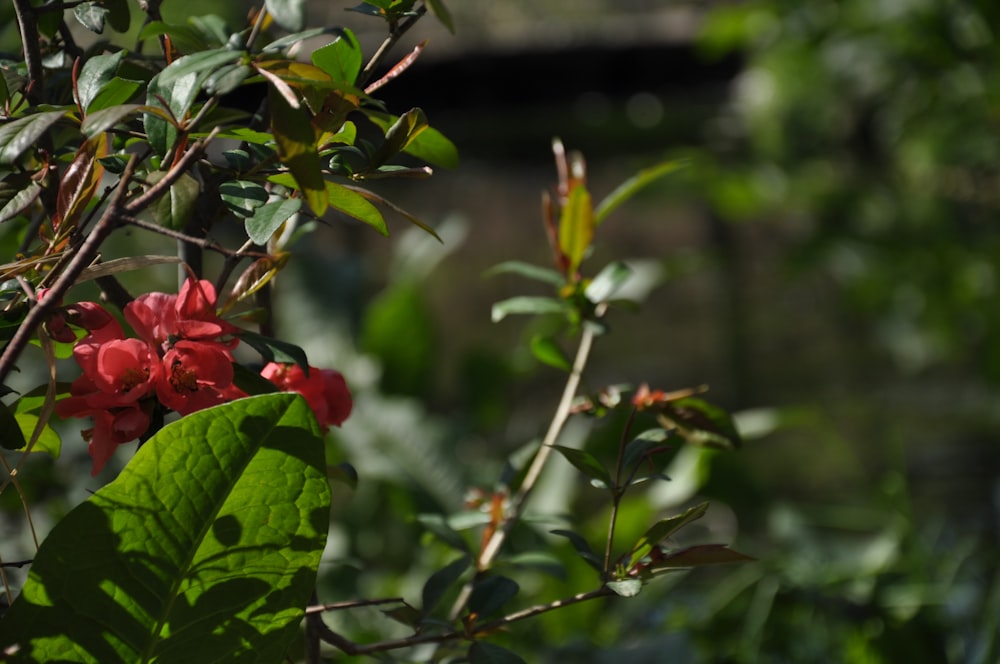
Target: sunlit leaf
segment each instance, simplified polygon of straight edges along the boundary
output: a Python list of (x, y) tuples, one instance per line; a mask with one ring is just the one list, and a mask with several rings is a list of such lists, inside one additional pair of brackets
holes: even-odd
[(754, 558), (733, 550), (722, 544), (709, 544), (705, 545), (697, 545), (671, 552), (642, 569), (643, 576), (650, 576), (679, 569), (698, 567), (707, 565), (752, 562)]
[(559, 247), (561, 251), (568, 259), (567, 274), (572, 275), (576, 273), (592, 242), (594, 233), (594, 219), (590, 195), (583, 183), (577, 183), (570, 191), (559, 221)]
[(330, 207), (367, 224), (383, 235), (388, 235), (388, 230), (384, 218), (379, 210), (357, 191), (331, 181), (327, 181), (326, 186)]
[(323, 179), (321, 161), (317, 151), (316, 136), (307, 110), (303, 108), (293, 108), (279, 91), (272, 86), (268, 86), (268, 96), (271, 112), (271, 127), (278, 149), (279, 158), (288, 168), (311, 209), (318, 216), (325, 212), (329, 203), (326, 184)]
[(116, 76), (106, 83), (86, 108), (88, 114), (105, 109), (116, 107), (129, 101), (143, 88), (143, 82), (121, 78)]
[(218, 185), (220, 197), (228, 209), (240, 217), (248, 217), (254, 214), (255, 210), (265, 204), (268, 199), (268, 192), (263, 186), (256, 182), (240, 180), (231, 180)]
[(564, 301), (556, 298), (528, 296), (518, 296), (494, 304), (491, 311), (491, 318), (493, 322), (498, 322), (510, 315), (519, 314), (531, 314), (538, 315), (542, 314), (563, 313), (567, 312), (567, 306)]
[(283, 28), (290, 31), (297, 31), (303, 29), (305, 22), (305, 0), (265, 0), (265, 5), (268, 11), (274, 18), (277, 23)]
[(604, 584), (618, 596), (629, 598), (638, 595), (642, 588), (642, 581), (638, 579), (625, 579), (623, 580), (610, 581)]
[(344, 28), (342, 34), (331, 43), (317, 49), (311, 54), (311, 61), (328, 74), (336, 81), (340, 81), (350, 84), (354, 84), (361, 69), (363, 56), (357, 39), (349, 29)]
[(542, 335), (536, 335), (531, 338), (530, 348), (534, 357), (545, 364), (567, 372), (571, 370), (572, 366), (569, 360), (563, 351), (554, 340), (550, 337)]
[(585, 295), (591, 302), (599, 303), (608, 301), (628, 280), (633, 271), (623, 262), (617, 261), (608, 265), (598, 273), (586, 288)]
[(73, 12), (75, 17), (83, 27), (92, 32), (99, 34), (103, 33), (105, 22), (108, 12), (99, 2), (83, 2), (73, 7)]
[(299, 211), (301, 204), (301, 199), (284, 199), (264, 204), (257, 208), (250, 217), (245, 220), (245, 228), (250, 239), (256, 244), (264, 245), (281, 225)]
[(646, 531), (633, 546), (629, 553), (629, 559), (626, 565), (626, 569), (631, 570), (639, 562), (653, 551), (663, 540), (672, 535), (683, 527), (700, 518), (705, 514), (708, 508), (707, 501), (687, 510), (683, 513), (657, 522)]
[(86, 111), (103, 86), (113, 79), (124, 54), (123, 50), (114, 53), (97, 55), (92, 56), (86, 60), (80, 70), (77, 80), (77, 96), (80, 107)]
[[(433, 127), (425, 126), (420, 132), (410, 138), (404, 147), (400, 149), (406, 153), (432, 164), (446, 168), (453, 169), (459, 165), (458, 152), (453, 143)], [(399, 121), (399, 117), (373, 111), (367, 111), (366, 116), (384, 132), (388, 132)]]
[(195, 652), (197, 661), (282, 661), (296, 635), (313, 588), (328, 528), (330, 495), (319, 428), (306, 401), (296, 394), (281, 393), (253, 397), (193, 413), (163, 428), (140, 448), (119, 476), (59, 521), (38, 550), (23, 589), (0, 623), (0, 649), (18, 647), (16, 660), (55, 662), (189, 662)]
[(222, 47), (182, 56), (161, 71), (157, 78), (160, 87), (168, 87), (187, 76), (194, 74), (200, 74), (234, 62), (244, 56), (243, 52)]

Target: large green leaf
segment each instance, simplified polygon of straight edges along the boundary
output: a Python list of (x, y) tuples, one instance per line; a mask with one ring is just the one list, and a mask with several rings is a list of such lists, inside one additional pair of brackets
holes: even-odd
[(311, 62), (331, 76), (332, 80), (353, 85), (361, 69), (363, 58), (362, 52), (356, 37), (350, 30), (345, 28), (342, 34), (332, 42), (314, 51), (311, 56)]
[(142, 446), (119, 477), (61, 519), (38, 550), (25, 586), (0, 623), (0, 648), (20, 647), (10, 661), (130, 663), (135, 662), (280, 662), (299, 630), (326, 538), (330, 495), (319, 428), (306, 402), (299, 395), (283, 393), (252, 397), (195, 413), (167, 426)]
[[(419, 130), (408, 134), (406, 143), (401, 149), (405, 152), (429, 163), (446, 168), (453, 169), (457, 167), (459, 161), (457, 149), (451, 141), (438, 131), (431, 127), (426, 125), (426, 119), (420, 111), (419, 115), (411, 111), (411, 117), (416, 118), (421, 117), (424, 123)], [(374, 111), (366, 111), (366, 117), (381, 129), (388, 134), (391, 129), (399, 123), (400, 117)], [(417, 125), (412, 126), (404, 125), (409, 129), (415, 129)]]
[(663, 540), (670, 536), (681, 528), (702, 517), (708, 509), (708, 502), (692, 507), (683, 513), (659, 521), (649, 528), (633, 546), (629, 554), (629, 558), (626, 568), (630, 570), (646, 556), (650, 554), (659, 544)]
[(118, 51), (114, 53), (98, 55), (88, 58), (81, 68), (77, 80), (76, 92), (80, 106), (85, 112), (103, 86), (113, 78), (124, 55), (124, 51)]

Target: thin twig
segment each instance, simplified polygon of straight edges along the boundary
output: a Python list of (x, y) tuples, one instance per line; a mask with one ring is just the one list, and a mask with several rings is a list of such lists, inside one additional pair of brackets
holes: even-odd
[(427, 9), (422, 3), (409, 17), (394, 27), (361, 72), (356, 82), (357, 87), (363, 87), (374, 74), (376, 70), (402, 36), (426, 13)]
[(39, 40), (38, 25), (36, 9), (30, 5), (29, 0), (13, 0), (14, 7), (22, 42), (22, 47), (28, 73), (29, 85), (29, 96), (37, 100), (43, 98), (43, 71)]
[(258, 257), (266, 257), (265, 253), (229, 249), (212, 240), (205, 238), (200, 238), (128, 215), (119, 215), (118, 220), (121, 224), (134, 226), (138, 228), (198, 246), (203, 249), (215, 251), (221, 254), (239, 259), (247, 256)]
[[(527, 501), (534, 489), (558, 438), (569, 417), (573, 400), (580, 382), (582, 372), (588, 360), (595, 334), (592, 326), (584, 325), (581, 334), (581, 338), (574, 361), (561, 398), (547, 432), (518, 490), (511, 499), (511, 506), (503, 522), (481, 550), (476, 563), (477, 572), (482, 572), (489, 568), (509, 534), (523, 514)], [(450, 619), (456, 619), (469, 599), (473, 586), (474, 579), (465, 584), (451, 610)], [(606, 309), (604, 304), (598, 306), (594, 316), (600, 318)]]

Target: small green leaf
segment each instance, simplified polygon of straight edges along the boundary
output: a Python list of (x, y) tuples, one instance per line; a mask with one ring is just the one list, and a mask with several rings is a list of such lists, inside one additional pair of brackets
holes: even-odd
[(423, 527), (447, 545), (461, 552), (465, 553), (469, 552), (468, 546), (461, 534), (449, 526), (445, 518), (439, 514), (420, 514), (415, 518)]
[(542, 335), (536, 335), (532, 337), (530, 346), (532, 353), (536, 359), (545, 364), (567, 372), (572, 369), (571, 363), (563, 351), (551, 337)]
[(115, 76), (105, 85), (104, 85), (86, 109), (88, 114), (105, 109), (114, 107), (124, 104), (132, 99), (143, 88), (143, 82), (122, 78)]
[(708, 509), (708, 503), (706, 502), (693, 507), (678, 515), (659, 521), (649, 528), (646, 532), (633, 546), (629, 554), (629, 560), (625, 568), (631, 570), (639, 562), (651, 553), (654, 548), (658, 546), (661, 541), (670, 536), (686, 525), (702, 517)]
[(570, 190), (567, 201), (562, 211), (559, 223), (559, 246), (561, 251), (568, 259), (567, 274), (572, 276), (576, 273), (592, 242), (594, 233), (594, 218), (590, 195), (583, 183), (577, 183)]
[(542, 314), (565, 313), (567, 309), (564, 301), (556, 298), (525, 296), (518, 296), (494, 304), (491, 313), (492, 322), (498, 322), (510, 315), (521, 314), (533, 314), (538, 315)]
[(233, 62), (244, 56), (243, 52), (223, 47), (199, 52), (183, 56), (174, 61), (159, 73), (157, 78), (159, 86), (165, 88), (192, 74), (202, 74)]
[(281, 225), (299, 211), (301, 204), (301, 199), (285, 199), (264, 204), (257, 208), (252, 215), (245, 220), (245, 228), (250, 239), (256, 244), (264, 245)]
[(38, 143), (41, 138), (56, 122), (65, 117), (67, 112), (61, 111), (48, 111), (26, 116), (0, 125), (0, 166), (12, 166), (26, 149)]
[(164, 427), (139, 449), (119, 476), (60, 520), (38, 550), (23, 589), (0, 622), (0, 649), (10, 652), (17, 643), (17, 660), (42, 662), (179, 662), (200, 661), (281, 661), (298, 633), (305, 606), (314, 588), (329, 521), (330, 495), (319, 428), (306, 401), (299, 395), (283, 393), (252, 397), (196, 412)]
[(565, 278), (558, 272), (549, 268), (545, 268), (519, 261), (506, 261), (495, 266), (486, 271), (484, 276), (491, 276), (508, 273), (515, 274), (534, 280), (550, 284), (557, 287), (561, 287), (565, 282)]
[(357, 191), (330, 181), (326, 181), (326, 189), (330, 207), (367, 224), (384, 236), (388, 236), (388, 230), (384, 218), (379, 210)]
[(425, 4), (432, 15), (453, 34), (455, 33), (455, 27), (450, 13), (441, 0), (426, 0)]
[(136, 104), (126, 104), (112, 107), (88, 113), (81, 126), (81, 130), (84, 135), (91, 137), (125, 121), (128, 117), (149, 108)]
[(628, 468), (639, 462), (651, 451), (662, 446), (664, 442), (670, 438), (671, 431), (659, 428), (646, 431), (627, 443), (622, 458), (622, 463), (623, 467)]
[(520, 589), (519, 585), (511, 579), (503, 576), (490, 576), (475, 582), (468, 604), (469, 610), (481, 618), (489, 616), (499, 611), (505, 604), (516, 596)]
[[(47, 454), (53, 458), (58, 458), (61, 453), (61, 439), (57, 432), (47, 425), (42, 430), (40, 435), (30, 450), (31, 453), (43, 453)], [(22, 433), (27, 441), (32, 435), (39, 419), (38, 416), (32, 413), (17, 413), (15, 417)]]
[(267, 337), (244, 329), (239, 335), (240, 340), (250, 346), (260, 354), (265, 361), (283, 363), (293, 363), (299, 365), (308, 376), (309, 369), (308, 360), (306, 354), (299, 346), (280, 340)]
[(609, 473), (599, 461), (591, 454), (584, 450), (557, 445), (552, 446), (557, 451), (569, 462), (586, 476), (600, 483), (609, 488), (613, 486), (613, 482)]
[(624, 262), (616, 261), (603, 268), (586, 288), (585, 295), (591, 302), (596, 303), (606, 302), (616, 293), (632, 274), (632, 270)]
[(88, 58), (81, 68), (77, 80), (77, 94), (80, 107), (86, 111), (103, 86), (113, 79), (124, 54), (123, 50), (110, 54), (97, 55)]
[(624, 579), (626, 580), (609, 581), (605, 585), (619, 596), (629, 598), (638, 595), (642, 588), (642, 581), (638, 579)]
[(471, 556), (462, 556), (432, 574), (427, 580), (423, 586), (421, 595), (422, 599), (422, 612), (425, 617), (429, 615), (438, 604), (446, 592), (461, 576), (471, 564)]
[(234, 373), (233, 384), (244, 392), (251, 396), (266, 394), (275, 393), (280, 391), (276, 385), (264, 378), (258, 373), (249, 369), (243, 365), (238, 363), (232, 363)]
[(302, 30), (305, 24), (305, 0), (265, 0), (265, 5), (269, 13), (273, 16), (275, 21), (284, 29), (290, 31), (297, 31)]
[(685, 163), (676, 161), (668, 161), (643, 170), (627, 180), (620, 185), (599, 203), (594, 213), (594, 226), (599, 226), (610, 213), (640, 190), (652, 182), (682, 167)]
[(342, 34), (332, 42), (314, 51), (311, 56), (311, 62), (331, 76), (334, 81), (346, 83), (350, 85), (354, 84), (361, 70), (363, 57), (359, 44), (354, 34), (349, 29), (344, 28)]
[(468, 660), (469, 664), (526, 664), (523, 659), (508, 649), (489, 643), (481, 641), (474, 641), (468, 651)]
[[(183, 173), (168, 189), (166, 193), (159, 197), (150, 208), (154, 218), (158, 224), (174, 230), (180, 230), (187, 224), (195, 209), (201, 190), (198, 180), (187, 173)], [(151, 174), (146, 179), (153, 184), (164, 176), (166, 172), (159, 171)]]
[[(404, 152), (432, 164), (450, 169), (457, 168), (459, 161), (458, 152), (453, 143), (433, 127), (426, 126), (415, 136), (411, 136), (409, 142), (402, 148)], [(372, 111), (367, 111), (366, 116), (384, 132), (388, 132), (400, 119), (396, 116)]]
[(265, 204), (268, 198), (268, 191), (257, 182), (241, 180), (223, 182), (219, 187), (220, 197), (228, 209), (238, 216), (243, 217), (248, 217), (254, 214), (255, 210)]
[(74, 7), (74, 16), (87, 30), (99, 34), (103, 33), (108, 10), (103, 7), (97, 2), (84, 2)]

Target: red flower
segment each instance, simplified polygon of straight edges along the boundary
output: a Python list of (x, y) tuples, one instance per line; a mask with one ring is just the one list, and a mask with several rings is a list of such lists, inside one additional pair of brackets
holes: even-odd
[(163, 370), (156, 385), (157, 396), (164, 405), (184, 415), (246, 395), (232, 384), (234, 373), (231, 356), (225, 348), (216, 343), (179, 340), (163, 357)]
[[(125, 317), (140, 337), (166, 351), (176, 339), (204, 341), (215, 340), (222, 343), (219, 337), (236, 334), (238, 329), (217, 316), (215, 308), (217, 296), (214, 287), (209, 281), (188, 278), (177, 296), (160, 293), (151, 293), (140, 296), (125, 307)], [(235, 340), (225, 344), (234, 346)]]
[(310, 367), (308, 377), (298, 364), (284, 364), (271, 362), (262, 369), (261, 375), (284, 391), (293, 391), (302, 395), (313, 411), (319, 424), (326, 430), (331, 426), (340, 426), (350, 415), (353, 405), (352, 397), (341, 372), (329, 369), (322, 370)]

